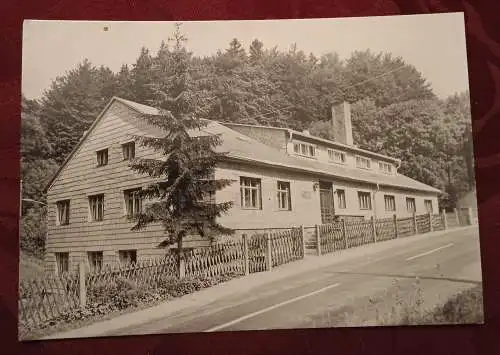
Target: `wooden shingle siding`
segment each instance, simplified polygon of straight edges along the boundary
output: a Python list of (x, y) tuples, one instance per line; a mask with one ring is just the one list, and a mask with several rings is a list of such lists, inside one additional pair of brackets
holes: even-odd
[[(147, 186), (152, 180), (149, 176), (137, 174), (130, 169), (127, 161), (123, 161), (122, 144), (131, 141), (133, 135), (148, 135), (155, 131), (145, 125), (143, 120), (138, 118), (136, 113), (122, 103), (115, 101), (110, 107), (48, 189), (47, 199), (49, 208), (48, 215), (48, 235), (46, 245), (46, 259), (47, 269), (51, 271), (55, 270), (55, 252), (70, 252), (70, 269), (75, 270), (77, 263), (87, 259), (87, 251), (104, 251), (104, 264), (116, 262), (118, 251), (126, 249), (137, 250), (138, 259), (164, 255), (165, 251), (155, 247), (163, 238), (163, 228), (159, 225), (150, 225), (143, 231), (131, 231), (132, 223), (125, 218), (124, 190), (136, 187)], [(104, 221), (89, 221), (89, 195), (104, 194)], [(56, 201), (70, 199), (70, 216), (69, 225), (61, 226), (56, 225), (57, 212)], [(108, 164), (97, 168), (96, 151), (108, 148)], [(136, 144), (136, 158), (161, 156)]]

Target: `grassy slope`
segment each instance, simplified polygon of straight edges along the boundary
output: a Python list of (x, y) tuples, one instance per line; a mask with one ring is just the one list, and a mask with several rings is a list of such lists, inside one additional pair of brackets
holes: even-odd
[(19, 271), (20, 281), (24, 280), (31, 279), (39, 277), (43, 274), (43, 260), (37, 257), (27, 253), (21, 250), (20, 255)]

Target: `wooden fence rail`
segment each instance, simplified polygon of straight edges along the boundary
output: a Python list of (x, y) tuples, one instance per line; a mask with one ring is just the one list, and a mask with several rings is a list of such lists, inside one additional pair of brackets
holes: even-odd
[(475, 220), (469, 209), (468, 211), (458, 211), (452, 214), (455, 219), (450, 218), (450, 213), (433, 214), (429, 213), (421, 215), (415, 215), (411, 217), (397, 218), (394, 216), (391, 218), (364, 220), (356, 221), (352, 220), (348, 222), (341, 221), (330, 224), (319, 225), (317, 229), (319, 236), (314, 237), (320, 240), (320, 246), (318, 254), (324, 254), (343, 249), (360, 246), (369, 243), (379, 242), (419, 234), (444, 230), (448, 228), (468, 225), (472, 224)]
[(50, 320), (75, 309), (79, 308), (79, 281), (76, 275), (49, 275), (43, 278), (25, 281), (21, 281), (19, 285), (19, 321), (20, 325), (28, 329), (33, 328), (50, 321)]
[(243, 236), (242, 240), (219, 243), (182, 254), (168, 254), (162, 258), (116, 267), (106, 266), (100, 270), (88, 272), (85, 265), (80, 264), (79, 273), (68, 275), (50, 275), (43, 278), (19, 282), (19, 324), (27, 329), (36, 328), (64, 314), (86, 306), (88, 289), (95, 298), (95, 289), (120, 280), (127, 280), (144, 289), (153, 289), (161, 284), (165, 278), (204, 277), (215, 277), (223, 275), (239, 275), (262, 272), (292, 262), (303, 259), (311, 237), (318, 255), (377, 242), (433, 231), (441, 230), (456, 226), (469, 225), (475, 221), (470, 209), (461, 209), (452, 213), (428, 214), (404, 218), (389, 218), (381, 219), (340, 221), (330, 224), (318, 225), (313, 228), (305, 227), (264, 231)]

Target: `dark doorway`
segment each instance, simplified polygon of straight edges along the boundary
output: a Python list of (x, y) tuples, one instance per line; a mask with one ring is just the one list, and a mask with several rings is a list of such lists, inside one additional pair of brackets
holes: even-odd
[(334, 210), (334, 203), (333, 186), (331, 182), (319, 181), (320, 196), (320, 200), (321, 218), (323, 224), (332, 223), (334, 222), (335, 211)]

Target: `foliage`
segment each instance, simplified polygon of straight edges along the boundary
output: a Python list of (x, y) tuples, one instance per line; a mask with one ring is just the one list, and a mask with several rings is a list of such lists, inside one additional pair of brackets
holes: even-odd
[(46, 208), (37, 205), (27, 209), (21, 218), (20, 229), (21, 227), (20, 245), (20, 249), (31, 253), (38, 257), (42, 257), (45, 249), (45, 240), (47, 231), (46, 216)]
[(59, 164), (63, 162), (84, 133), (116, 91), (116, 78), (111, 70), (105, 67), (95, 68), (88, 60), (84, 61), (64, 75), (59, 77), (54, 80), (49, 90), (46, 91), (41, 101), (41, 107), (39, 113), (40, 120), (43, 126), (53, 153), (49, 156)]
[(225, 154), (214, 150), (221, 142), (219, 135), (202, 133), (202, 129), (207, 128), (208, 121), (199, 118), (206, 104), (203, 95), (198, 95), (194, 92), (189, 60), (191, 55), (182, 44), (186, 40), (177, 27), (174, 38), (175, 44), (173, 50), (165, 53), (163, 68), (160, 81), (152, 86), (154, 93), (154, 106), (160, 109), (159, 115), (146, 116), (145, 119), (165, 133), (164, 137), (136, 137), (141, 145), (162, 153), (164, 159), (137, 159), (130, 165), (133, 170), (155, 178), (156, 182), (141, 191), (141, 195), (152, 202), (136, 218), (137, 222), (133, 229), (141, 229), (152, 223), (162, 223), (167, 237), (159, 246), (164, 246), (176, 243), (181, 251), (184, 236), (195, 234), (211, 239), (217, 234), (228, 234), (233, 231), (219, 224), (216, 219), (232, 207), (232, 202), (224, 202), (216, 203), (212, 197), (215, 192), (230, 184), (231, 180), (215, 178), (215, 165)]
[(44, 329), (59, 328), (65, 324), (70, 324), (82, 321), (101, 318), (106, 316), (113, 312), (126, 311), (153, 304), (157, 302), (179, 297), (189, 294), (202, 289), (214, 286), (240, 276), (241, 274), (233, 272), (214, 277), (191, 277), (180, 279), (165, 275), (158, 280), (158, 287), (146, 289), (141, 289), (133, 282), (125, 278), (120, 279), (109, 282), (99, 282), (90, 287), (87, 292), (87, 307), (83, 309), (77, 308), (67, 312), (42, 324), (36, 329), (20, 329), (20, 333), (22, 337), (27, 339), (32, 338), (39, 332)]
[(32, 100), (28, 100), (23, 97), (21, 119), (21, 178), (23, 183), (22, 190), (22, 199), (31, 199), (40, 202), (22, 202), (22, 216), (20, 222), (20, 248), (38, 256), (42, 255), (44, 250), (46, 229), (46, 210), (42, 204), (46, 203), (43, 191), (44, 185), (57, 169), (57, 164), (50, 158), (52, 150), (45, 131), (36, 115), (40, 112), (39, 102)]
[[(475, 185), (469, 96), (467, 91), (441, 100), (436, 98), (428, 82), (414, 66), (389, 53), (376, 53), (369, 50), (356, 51), (343, 61), (335, 51), (317, 56), (301, 51), (295, 44), (285, 51), (267, 47), (257, 38), (246, 49), (236, 37), (225, 48), (210, 56), (199, 58), (164, 41), (156, 53), (142, 47), (134, 64), (123, 65), (116, 74), (104, 67), (97, 67), (85, 60), (53, 82), (40, 101), (23, 99), (23, 112), (40, 119), (26, 119), (26, 124), (37, 139), (32, 142), (23, 140), (23, 157), (41, 155), (54, 162), (27, 169), (35, 171), (53, 170), (53, 166), (61, 163), (108, 101), (114, 95), (171, 111), (177, 102), (184, 102), (196, 117), (225, 121), (287, 127), (299, 130), (309, 129), (312, 134), (332, 139), (331, 118), (331, 106), (346, 100), (352, 103), (353, 131), (355, 143), (361, 147), (392, 155), (403, 160), (401, 172), (446, 191), (441, 201), (444, 207), (452, 208), (460, 196)], [(187, 93), (177, 97), (174, 91)], [(185, 90), (178, 85), (184, 80)], [(405, 143), (410, 147), (406, 152)]]

